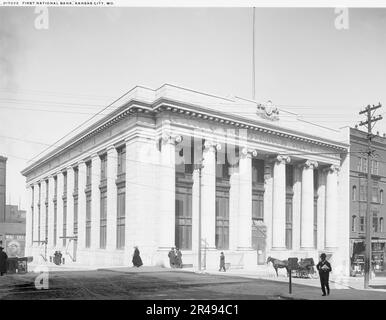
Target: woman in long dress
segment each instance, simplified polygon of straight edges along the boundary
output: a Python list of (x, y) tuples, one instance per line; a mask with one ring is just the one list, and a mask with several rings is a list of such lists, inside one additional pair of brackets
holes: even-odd
[(139, 267), (143, 265), (140, 255), (140, 253), (138, 247), (135, 247), (134, 253), (133, 256), (132, 262), (135, 267)]

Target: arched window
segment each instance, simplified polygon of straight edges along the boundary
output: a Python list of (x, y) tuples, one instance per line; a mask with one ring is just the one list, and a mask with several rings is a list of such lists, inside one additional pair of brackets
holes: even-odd
[(381, 222), (379, 222), (380, 226), (380, 232), (384, 232), (384, 219), (381, 217), (379, 221)]
[(355, 201), (357, 200), (357, 187), (354, 185), (352, 188), (352, 200)]
[(380, 203), (383, 204), (383, 191), (381, 188), (380, 193)]
[(357, 218), (354, 214), (352, 217), (352, 223), (351, 228), (352, 232), (356, 232), (357, 228), (356, 227), (357, 222)]

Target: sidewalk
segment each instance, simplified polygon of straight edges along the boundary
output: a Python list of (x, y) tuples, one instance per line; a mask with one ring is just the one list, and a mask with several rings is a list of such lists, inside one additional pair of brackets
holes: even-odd
[[(352, 292), (355, 290), (359, 292), (361, 296), (373, 292), (380, 294), (386, 299), (386, 277), (376, 277), (370, 281), (370, 288), (365, 290), (364, 287), (364, 278), (348, 277), (337, 277), (331, 274), (330, 283), (331, 291), (334, 291), (335, 299), (340, 299), (335, 294), (335, 292), (344, 292), (348, 290)], [(206, 274), (235, 276), (254, 279), (259, 279), (279, 282), (288, 284), (289, 280), (285, 273), (279, 273), (278, 278), (275, 273), (271, 274), (270, 272), (267, 273), (260, 270), (230, 269), (225, 272), (220, 272), (217, 270), (206, 270)], [(318, 288), (318, 292), (320, 296), (320, 281), (317, 275), (313, 278), (298, 278), (292, 277), (292, 283), (294, 284), (316, 288)], [(340, 293), (338, 296), (343, 297)]]

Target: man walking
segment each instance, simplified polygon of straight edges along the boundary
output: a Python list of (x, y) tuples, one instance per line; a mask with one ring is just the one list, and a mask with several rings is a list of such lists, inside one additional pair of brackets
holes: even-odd
[(6, 253), (3, 251), (3, 247), (0, 246), (0, 275), (3, 276), (5, 272), (6, 274), (7, 268), (7, 261), (8, 257)]
[(320, 260), (316, 267), (319, 272), (321, 287), (323, 293), (322, 296), (326, 296), (326, 288), (327, 290), (327, 294), (328, 296), (330, 292), (329, 283), (329, 274), (332, 270), (330, 263), (326, 260), (326, 254), (322, 253), (320, 257), (322, 259)]
[(224, 270), (222, 271), (226, 272), (225, 263), (225, 256), (223, 252), (221, 252), (220, 257), (220, 267), (219, 271), (220, 271)]

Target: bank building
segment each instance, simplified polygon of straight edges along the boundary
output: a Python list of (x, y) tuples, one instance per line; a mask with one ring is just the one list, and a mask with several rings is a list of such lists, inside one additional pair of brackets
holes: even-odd
[(62, 252), (66, 264), (130, 266), (134, 246), (138, 246), (144, 265), (161, 265), (169, 267), (168, 252), (171, 247), (180, 247), (184, 266), (197, 268), (200, 243), (202, 268), (218, 269), (220, 252), (224, 253), (231, 268), (264, 268), (269, 256), (279, 259), (312, 257), (316, 262), (321, 251), (327, 253), (335, 266), (345, 274), (349, 273), (349, 162), (348, 151), (349, 131), (331, 129), (299, 119), (297, 115), (277, 108), (271, 102), (261, 103), (238, 97), (221, 97), (166, 84), (155, 90), (137, 86), (116, 102), (113, 111), (68, 140), (24, 169), (22, 173), (26, 178), (29, 205), (26, 223), (26, 254), (34, 257), (35, 261), (46, 260), (57, 250)]

